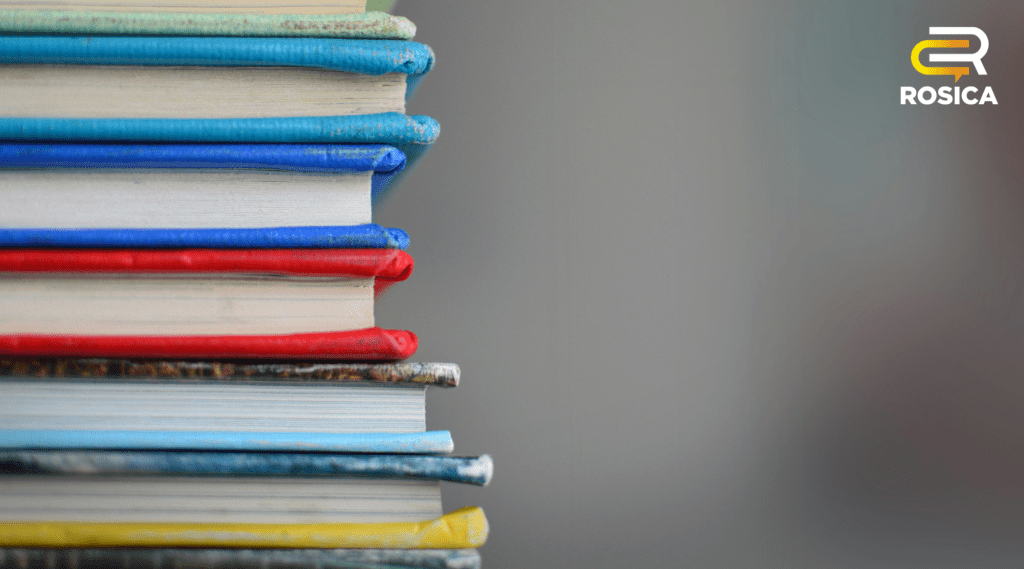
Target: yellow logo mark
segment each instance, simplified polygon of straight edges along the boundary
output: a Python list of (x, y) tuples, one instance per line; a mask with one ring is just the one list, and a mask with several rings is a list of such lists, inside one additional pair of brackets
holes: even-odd
[[(978, 75), (986, 75), (987, 73), (981, 60), (986, 55), (989, 45), (989, 41), (986, 34), (977, 27), (929, 27), (929, 35), (968, 35), (975, 36), (978, 40), (979, 45), (977, 51), (973, 53), (942, 53), (930, 52), (928, 60), (932, 62), (950, 63), (957, 62), (969, 63), (973, 64)], [(923, 65), (920, 60), (922, 50), (930, 48), (968, 48), (970, 44), (969, 40), (963, 39), (951, 40), (932, 39), (922, 41), (915, 45), (911, 53), (911, 61), (914, 68), (920, 73), (926, 75), (951, 75), (956, 76), (954, 82), (958, 82), (961, 76), (969, 74), (970, 68), (966, 66), (960, 67), (937, 67)]]
[(969, 40), (924, 40), (915, 45), (911, 53), (911, 61), (915, 69), (920, 73), (926, 75), (954, 75), (957, 83), (961, 76), (969, 73), (970, 67), (931, 67), (923, 65), (920, 61), (920, 52), (925, 49), (930, 48), (968, 48), (970, 44)]

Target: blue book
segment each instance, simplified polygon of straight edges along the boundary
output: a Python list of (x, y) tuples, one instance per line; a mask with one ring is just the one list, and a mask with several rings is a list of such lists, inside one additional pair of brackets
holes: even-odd
[(372, 196), (381, 193), (393, 177), (406, 166), (403, 152), (386, 145), (295, 144), (88, 144), (0, 142), (0, 198), (9, 206), (0, 211), (0, 246), (157, 247), (406, 247), (408, 239), (402, 231), (371, 225)]
[(118, 476), (185, 476), (317, 478), (328, 477), (371, 478), (406, 478), (463, 483), (484, 486), (488, 484), (493, 472), (493, 461), (488, 455), (476, 457), (394, 454), (283, 453), (249, 452), (199, 452), (177, 451), (153, 452), (135, 451), (56, 451), (19, 450), (0, 452), (0, 475), (87, 475)]
[(409, 41), (294, 38), (75, 36), (0, 35), (0, 65), (0, 80), (5, 90), (0, 102), (0, 140), (265, 142), (375, 143), (395, 145), (407, 155), (411, 167), (438, 135), (437, 123), (426, 116), (405, 117), (405, 101), (433, 65), (434, 57), (428, 46)]

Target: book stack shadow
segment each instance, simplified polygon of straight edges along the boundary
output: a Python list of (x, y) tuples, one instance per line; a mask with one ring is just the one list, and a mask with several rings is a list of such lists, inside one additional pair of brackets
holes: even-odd
[(436, 139), (439, 128), (433, 118), (405, 115), (405, 102), (434, 63), (432, 51), (411, 39), (416, 29), (407, 19), (366, 10), (360, 0), (309, 1), (300, 15), (289, 1), (226, 2), (223, 13), (196, 0), (103, 4), (15, 1), (0, 6), (0, 255), (0, 568), (454, 568), (478, 568), (488, 525), (480, 508), (442, 509), (441, 483), (487, 485), (494, 470), (489, 456), (454, 456), (450, 433), (426, 430), (426, 391), (457, 387), (461, 373), (454, 363), (405, 363), (418, 347), (415, 333), (376, 326), (373, 305), (390, 286), (410, 277), (414, 265), (405, 231), (373, 224), (372, 205), (394, 190)]

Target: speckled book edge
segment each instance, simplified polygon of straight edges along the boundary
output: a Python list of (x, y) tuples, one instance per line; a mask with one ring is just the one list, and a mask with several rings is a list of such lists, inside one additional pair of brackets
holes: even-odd
[(451, 550), (397, 549), (143, 549), (34, 549), (0, 548), (0, 569), (52, 569), (57, 566), (72, 569), (114, 569), (130, 567), (134, 569), (160, 569), (170, 567), (204, 567), (210, 569), (265, 569), (269, 567), (285, 567), (295, 569), (481, 569), (480, 553), (472, 549)]
[(265, 363), (152, 360), (47, 358), (26, 358), (22, 359), (0, 359), (0, 381), (6, 378), (27, 378), (73, 380), (210, 380), (241, 381), (405, 383), (443, 387), (456, 387), (460, 379), (460, 368), (454, 363), (419, 363), (413, 362), (374, 364), (356, 363)]
[(430, 480), (486, 486), (493, 476), (493, 462), (490, 456), (465, 457), (389, 454), (224, 452), (166, 451), (146, 451), (13, 450), (0, 452), (0, 474), (7, 476), (151, 476), (333, 478), (373, 478)]
[(68, 11), (0, 10), (0, 31), (17, 33), (206, 36), (346, 38), (351, 39), (387, 39), (410, 40), (415, 36), (416, 26), (408, 19), (379, 12), (327, 15), (279, 14), (250, 14)]

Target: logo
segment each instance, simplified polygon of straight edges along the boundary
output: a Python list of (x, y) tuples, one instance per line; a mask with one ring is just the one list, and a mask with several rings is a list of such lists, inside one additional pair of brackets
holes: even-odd
[[(974, 86), (962, 87), (958, 86), (943, 86), (936, 89), (930, 86), (916, 88), (912, 86), (901, 86), (900, 91), (900, 105), (917, 104), (930, 105), (936, 102), (942, 105), (954, 104), (983, 105), (987, 103), (998, 104), (994, 92), (990, 86), (984, 86), (978, 98), (979, 88)], [(978, 27), (929, 27), (929, 34), (943, 36), (974, 36), (978, 41), (978, 49), (972, 53), (956, 52), (940, 52), (928, 51), (928, 63), (970, 63), (980, 77), (988, 74), (981, 60), (987, 53), (990, 44), (987, 35)], [(924, 65), (921, 61), (922, 50), (939, 48), (970, 49), (970, 39), (927, 39), (916, 44), (912, 50), (910, 59), (914, 69), (923, 75), (954, 75), (954, 83), (958, 83), (962, 76), (970, 74), (971, 66), (936, 66)]]

